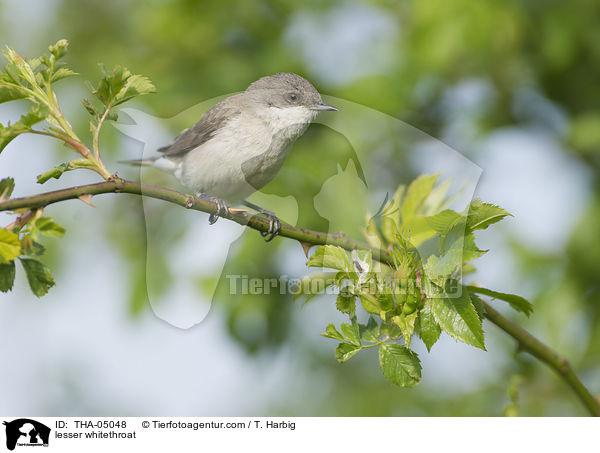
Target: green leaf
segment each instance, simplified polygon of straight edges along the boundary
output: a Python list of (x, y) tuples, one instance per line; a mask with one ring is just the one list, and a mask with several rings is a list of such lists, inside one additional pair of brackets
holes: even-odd
[(55, 222), (52, 218), (48, 217), (41, 217), (35, 221), (35, 228), (42, 234), (46, 236), (53, 237), (63, 237), (66, 232), (64, 228)]
[(352, 269), (349, 259), (345, 250), (341, 247), (328, 245), (318, 247), (309, 259), (306, 265), (310, 267), (322, 267), (335, 269), (350, 272)]
[(13, 83), (7, 81), (0, 78), (0, 103), (26, 98), (30, 95), (26, 89)]
[(382, 344), (379, 349), (379, 359), (381, 368), (384, 375), (388, 380), (397, 385), (403, 387), (412, 387), (419, 383), (421, 376), (421, 366), (420, 361), (416, 353), (403, 346), (392, 344)]
[(338, 332), (334, 324), (330, 323), (326, 328), (326, 329), (325, 333), (321, 334), (323, 336), (327, 338), (336, 339), (334, 340), (344, 341), (344, 338), (341, 333)]
[(12, 177), (8, 177), (1, 180), (0, 181), (0, 200), (4, 200), (8, 199), (12, 195), (15, 185), (14, 179)]
[(429, 226), (440, 235), (447, 235), (453, 227), (459, 223), (464, 217), (452, 210), (447, 209), (442, 211), (437, 214), (424, 218)]
[(515, 310), (519, 312), (523, 313), (528, 316), (533, 312), (533, 305), (526, 299), (520, 296), (512, 294), (498, 292), (485, 288), (477, 286), (470, 285), (466, 287), (468, 291), (488, 296), (493, 298), (502, 300), (508, 302), (511, 307)]
[(99, 82), (96, 88), (92, 88), (92, 93), (106, 106), (114, 106), (126, 102), (136, 96), (141, 95), (148, 94), (156, 91), (155, 87), (147, 77), (132, 74), (130, 70), (122, 66), (116, 65), (110, 74), (101, 66), (105, 75)]
[[(473, 293), (469, 292), (469, 296), (472, 303), (476, 311), (479, 318), (479, 319), (483, 321), (485, 313), (485, 311), (482, 299), (480, 297)], [(467, 287), (464, 287), (464, 290), (467, 291)]]
[(499, 221), (510, 214), (501, 208), (495, 205), (489, 203), (485, 203), (477, 199), (471, 202), (467, 218), (467, 230), (470, 231), (481, 229), (485, 229), (490, 225)]
[(368, 313), (377, 315), (384, 311), (377, 297), (369, 293), (365, 292), (360, 292), (358, 296), (363, 307)]
[(399, 315), (392, 317), (392, 322), (399, 326), (404, 338), (404, 341), (407, 347), (410, 347), (411, 342), (411, 338), (414, 332), (415, 328), (415, 322), (419, 313), (415, 310), (413, 313), (406, 315), (403, 312)]
[(418, 214), (419, 210), (431, 192), (440, 174), (435, 175), (422, 175), (417, 178), (408, 186), (401, 211), (403, 222), (410, 217), (412, 217)]
[(478, 316), (467, 291), (462, 290), (460, 296), (454, 297), (449, 297), (444, 290), (440, 290), (435, 298), (432, 298), (429, 302), (434, 317), (440, 327), (454, 339), (476, 347), (485, 350), (484, 339), (484, 333), (482, 327), (482, 323)]
[(462, 250), (452, 249), (440, 257), (433, 255), (429, 256), (426, 263), (424, 264), (423, 268), (428, 278), (432, 281), (440, 284), (449, 279), (457, 275), (460, 271), (462, 267), (462, 261), (463, 255)]
[(360, 338), (366, 342), (375, 343), (379, 342), (379, 327), (377, 323), (372, 316), (370, 316), (366, 325), (360, 324), (359, 323)]
[(88, 99), (84, 99), (83, 98), (82, 103), (89, 114), (95, 117), (99, 116), (99, 112), (98, 111)]
[(0, 292), (6, 292), (11, 291), (13, 287), (15, 276), (15, 265), (14, 261), (7, 263), (0, 263)]
[(137, 96), (156, 92), (156, 89), (150, 79), (141, 75), (133, 75), (128, 77), (124, 85), (116, 95), (114, 105), (118, 105), (126, 102)]
[(42, 105), (36, 105), (38, 106), (33, 106), (27, 114), (21, 116), (20, 120), (13, 124), (6, 127), (0, 125), (0, 152), (16, 137), (21, 134), (29, 131), (33, 125), (45, 119), (49, 114), (48, 106)]
[(20, 255), (21, 251), (21, 246), (18, 235), (14, 233), (3, 228), (0, 228), (0, 263), (8, 263), (12, 261)]
[(52, 75), (51, 79), (51, 83), (54, 83), (58, 81), (71, 76), (77, 75), (79, 74), (67, 68), (63, 67), (61, 67), (56, 70)]
[(360, 338), (360, 334), (358, 326), (356, 323), (351, 324), (345, 323), (341, 323), (340, 328), (342, 334), (348, 342), (360, 347), (361, 343)]
[(45, 295), (51, 287), (55, 285), (55, 283), (49, 268), (39, 261), (30, 257), (21, 257), (20, 260), (25, 271), (32, 292), (38, 297)]
[(430, 303), (428, 301), (419, 312), (419, 315), (416, 322), (416, 329), (420, 337), (427, 348), (429, 352), (432, 347), (438, 340), (441, 334), (441, 330), (432, 312)]
[(340, 343), (336, 348), (335, 352), (335, 356), (339, 363), (343, 363), (350, 359), (360, 351), (361, 347), (347, 343)]
[(352, 317), (355, 313), (355, 295), (351, 294), (346, 291), (341, 290), (337, 297), (336, 304), (336, 308), (341, 312), (349, 315)]
[(62, 39), (58, 41), (54, 45), (50, 45), (48, 48), (50, 52), (54, 57), (57, 60), (63, 57), (67, 53), (67, 49), (69, 44), (67, 40), (66, 39)]

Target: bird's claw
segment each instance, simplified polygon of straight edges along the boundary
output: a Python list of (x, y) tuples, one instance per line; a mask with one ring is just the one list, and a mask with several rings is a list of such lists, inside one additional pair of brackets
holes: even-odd
[(218, 208), (216, 213), (211, 213), (208, 220), (210, 225), (214, 224), (220, 217), (225, 217), (229, 214), (229, 210), (227, 206), (223, 200), (221, 199), (215, 198), (214, 201), (217, 205), (217, 209)]
[(264, 232), (261, 231), (260, 234), (265, 240), (265, 242), (269, 242), (275, 238), (279, 233), (281, 228), (281, 224), (278, 218), (272, 213), (264, 213), (267, 217), (269, 221), (269, 227), (268, 231)]

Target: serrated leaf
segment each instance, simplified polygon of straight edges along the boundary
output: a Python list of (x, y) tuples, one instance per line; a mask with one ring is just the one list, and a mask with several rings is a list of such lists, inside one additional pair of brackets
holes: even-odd
[(392, 344), (382, 344), (379, 349), (379, 359), (381, 368), (384, 375), (390, 382), (402, 387), (412, 387), (419, 383), (421, 376), (421, 366), (420, 361), (416, 353), (403, 346)]
[(377, 298), (377, 297), (365, 292), (362, 292), (358, 294), (361, 304), (366, 311), (371, 314), (379, 314), (382, 310), (382, 308)]
[(355, 313), (355, 296), (347, 292), (342, 290), (338, 295), (336, 301), (336, 308), (341, 312), (349, 315), (353, 317)]
[(430, 303), (426, 303), (419, 313), (416, 323), (416, 329), (420, 338), (421, 338), (428, 351), (430, 351), (432, 347), (438, 340), (441, 333), (441, 329), (437, 323), (431, 309)]
[(431, 192), (440, 174), (435, 175), (422, 175), (417, 178), (408, 186), (401, 210), (403, 223), (409, 218), (415, 216)]
[(13, 192), (15, 185), (14, 178), (10, 177), (8, 177), (1, 180), (0, 181), (0, 201), (3, 200), (9, 199)]
[(360, 338), (366, 342), (375, 343), (379, 342), (379, 327), (377, 323), (372, 316), (370, 316), (366, 325), (360, 324), (359, 323)]
[(67, 68), (63, 67), (56, 69), (55, 71), (52, 75), (51, 79), (51, 83), (54, 83), (65, 78), (72, 76), (78, 75), (79, 74)]
[(399, 315), (392, 317), (392, 322), (399, 326), (403, 336), (406, 346), (410, 347), (411, 342), (411, 338), (414, 332), (415, 328), (415, 322), (419, 313), (415, 310), (413, 313), (406, 315), (402, 313)]
[(55, 283), (49, 268), (39, 261), (33, 258), (27, 257), (21, 257), (19, 259), (25, 271), (29, 285), (34, 295), (40, 297), (46, 294)]
[(26, 98), (30, 95), (26, 89), (15, 84), (0, 80), (0, 103)]
[(512, 308), (517, 311), (523, 313), (528, 317), (533, 311), (533, 305), (526, 299), (520, 296), (512, 294), (504, 293), (499, 292), (477, 286), (470, 285), (466, 287), (468, 291), (488, 296), (497, 299), (502, 300), (509, 303)]
[(501, 220), (510, 214), (498, 206), (489, 203), (485, 203), (476, 199), (470, 203), (467, 219), (467, 230), (471, 231), (481, 229), (486, 229), (488, 226)]
[(321, 334), (323, 336), (327, 338), (336, 339), (334, 340), (344, 341), (344, 338), (341, 333), (338, 332), (334, 324), (330, 323), (326, 328), (325, 333)]
[(457, 275), (460, 271), (462, 267), (462, 262), (463, 254), (462, 250), (453, 249), (450, 250), (440, 257), (433, 255), (429, 256), (423, 268), (428, 278), (432, 281), (438, 283), (443, 282)]
[[(483, 321), (485, 313), (485, 311), (482, 299), (480, 297), (473, 293), (469, 292), (469, 296), (472, 303), (476, 311), (479, 318)], [(463, 290), (467, 291), (466, 286)]]
[(12, 261), (20, 255), (21, 251), (21, 246), (18, 235), (14, 233), (3, 228), (0, 228), (0, 263), (7, 263)]
[(468, 292), (463, 290), (459, 296), (455, 297), (450, 297), (441, 289), (435, 298), (430, 299), (428, 303), (430, 304), (433, 315), (440, 327), (454, 339), (476, 347), (485, 350), (484, 339), (484, 334), (481, 321), (469, 297)]
[(15, 265), (14, 261), (7, 263), (0, 263), (0, 292), (6, 292), (11, 291), (13, 287), (15, 278)]
[(95, 116), (93, 117), (99, 116), (99, 113), (95, 107), (91, 103), (88, 99), (83, 99), (82, 102), (83, 105), (90, 115)]
[(156, 92), (156, 89), (150, 79), (141, 75), (131, 75), (126, 81), (124, 85), (116, 95), (114, 105), (118, 105), (128, 101), (135, 97)]
[(457, 225), (464, 217), (452, 210), (447, 209), (432, 216), (424, 217), (427, 223), (434, 231), (440, 235), (447, 235), (453, 227)]
[(349, 259), (345, 250), (338, 246), (326, 245), (318, 247), (309, 259), (306, 265), (310, 267), (322, 267), (335, 269), (348, 272), (352, 270)]
[(354, 323), (352, 324), (345, 323), (341, 323), (340, 330), (345, 339), (352, 344), (360, 347), (361, 343), (360, 338), (360, 334), (359, 330), (358, 325)]
[(33, 125), (43, 120), (48, 116), (49, 112), (48, 108), (44, 105), (38, 105), (32, 107), (28, 113), (24, 115), (15, 123), (6, 127), (0, 124), (0, 152), (16, 137), (21, 134), (29, 131)]
[(360, 346), (353, 345), (348, 343), (340, 343), (336, 348), (335, 352), (335, 356), (339, 363), (343, 363), (350, 359), (360, 351)]

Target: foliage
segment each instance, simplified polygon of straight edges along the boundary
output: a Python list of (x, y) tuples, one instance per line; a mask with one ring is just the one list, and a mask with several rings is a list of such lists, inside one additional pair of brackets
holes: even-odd
[[(509, 215), (501, 207), (475, 200), (461, 213), (445, 208), (447, 184), (434, 187), (439, 175), (424, 175), (413, 181), (408, 187), (400, 186), (394, 197), (384, 208), (380, 219), (370, 218), (365, 232), (370, 243), (390, 252), (393, 263), (375, 270), (371, 251), (354, 251), (350, 254), (340, 247), (328, 245), (318, 247), (308, 260), (307, 266), (331, 268), (337, 271), (334, 280), (328, 282), (328, 286), (336, 286), (339, 292), (336, 303), (338, 310), (347, 315), (350, 322), (341, 324), (339, 330), (332, 324), (328, 325), (323, 336), (340, 342), (335, 351), (336, 359), (342, 364), (364, 349), (378, 347), (381, 370), (387, 379), (401, 387), (411, 387), (419, 383), (421, 376), (421, 367), (418, 355), (410, 348), (413, 336), (418, 336), (430, 351), (443, 331), (457, 341), (485, 350), (484, 332), (482, 327), (483, 307), (477, 293), (506, 301), (516, 310), (529, 315), (532, 310), (531, 304), (522, 297), (498, 292), (477, 286), (461, 284), (466, 269), (473, 270), (472, 261), (487, 252), (476, 247), (474, 232), (485, 229)], [(358, 305), (363, 308), (366, 322), (360, 323)], [(427, 243), (436, 245), (433, 251), (423, 246)]]
[[(63, 39), (48, 47), (49, 53), (27, 60), (9, 47), (3, 54), (8, 61), (0, 73), (0, 103), (24, 99), (31, 104), (30, 110), (14, 123), (0, 126), (0, 152), (19, 135), (27, 133), (45, 135), (61, 140), (70, 148), (82, 156), (62, 164), (38, 176), (37, 182), (42, 184), (52, 178), (59, 179), (65, 172), (80, 169), (93, 170), (105, 179), (112, 177), (100, 157), (98, 139), (100, 130), (105, 120), (116, 120), (117, 116), (111, 109), (140, 95), (155, 92), (154, 86), (146, 77), (134, 74), (126, 68), (117, 65), (110, 74), (102, 67), (104, 75), (95, 87), (90, 84), (92, 93), (102, 104), (102, 109), (96, 109), (90, 101), (84, 99), (84, 105), (92, 117), (90, 124), (93, 146), (91, 151), (75, 133), (61, 110), (54, 89), (54, 83), (77, 74), (59, 61), (67, 54), (68, 42)], [(49, 268), (36, 258), (46, 251), (40, 242), (40, 236), (62, 237), (66, 230), (49, 217), (43, 217), (43, 208), (15, 211), (19, 217), (6, 228), (0, 228), (0, 291), (5, 292), (12, 290), (15, 277), (15, 260), (19, 258), (33, 294), (39, 297), (44, 296), (55, 283)], [(6, 178), (0, 181), (0, 201), (11, 197), (15, 185), (13, 178)], [(34, 129), (41, 122), (43, 127)]]

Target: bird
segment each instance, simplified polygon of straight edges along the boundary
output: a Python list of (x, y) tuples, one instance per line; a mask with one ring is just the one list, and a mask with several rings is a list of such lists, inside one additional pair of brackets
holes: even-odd
[(240, 203), (266, 216), (269, 221), (268, 231), (260, 233), (266, 241), (271, 241), (279, 232), (281, 225), (275, 214), (246, 200), (250, 195), (270, 182), (280, 170), (295, 140), (303, 134), (320, 111), (337, 111), (337, 107), (324, 103), (317, 89), (306, 79), (296, 73), (278, 73), (273, 75), (265, 76), (251, 83), (245, 91), (223, 99), (205, 112), (197, 123), (178, 134), (171, 144), (158, 149), (159, 155), (154, 157), (125, 161), (129, 164), (151, 166), (173, 174), (184, 186), (192, 190), (197, 196), (214, 201), (218, 207), (217, 212), (209, 216), (210, 225), (229, 213), (228, 204)]

